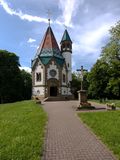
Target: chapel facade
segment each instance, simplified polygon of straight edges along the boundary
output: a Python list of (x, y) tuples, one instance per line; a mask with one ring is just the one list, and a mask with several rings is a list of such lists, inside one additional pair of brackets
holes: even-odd
[(72, 79), (72, 63), (71, 59), (72, 55), (72, 42), (67, 30), (66, 28), (64, 32), (60, 43), (60, 49), (59, 47), (53, 32), (51, 26), (49, 25), (44, 36), (42, 41), (37, 51), (36, 55), (32, 61), (32, 96), (34, 97), (38, 97), (42, 99), (49, 97), (58, 97), (61, 99), (63, 99), (67, 97), (69, 100), (72, 96), (72, 95), (70, 87), (70, 83)]

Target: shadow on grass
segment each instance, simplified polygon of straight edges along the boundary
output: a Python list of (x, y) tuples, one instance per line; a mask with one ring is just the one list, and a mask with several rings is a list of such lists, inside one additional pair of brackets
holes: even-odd
[(94, 111), (99, 110), (107, 110), (105, 108), (101, 107), (98, 108), (94, 106), (79, 106), (81, 107), (77, 107), (77, 111), (81, 111), (80, 110), (84, 111), (85, 109), (85, 111), (94, 110), (92, 111), (96, 110)]

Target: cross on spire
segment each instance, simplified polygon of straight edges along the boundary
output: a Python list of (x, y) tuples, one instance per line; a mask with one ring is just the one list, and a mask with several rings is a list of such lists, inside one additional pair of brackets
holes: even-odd
[(52, 14), (50, 10), (48, 8), (47, 12), (48, 18), (48, 23), (50, 27), (50, 17)]
[(67, 30), (67, 26), (64, 24), (65, 29)]

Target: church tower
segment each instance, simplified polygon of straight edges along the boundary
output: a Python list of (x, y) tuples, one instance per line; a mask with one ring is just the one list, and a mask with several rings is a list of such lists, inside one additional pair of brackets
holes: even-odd
[(65, 59), (68, 72), (68, 83), (69, 93), (71, 96), (70, 87), (70, 83), (72, 80), (72, 62), (71, 58), (72, 50), (72, 42), (69, 35), (67, 30), (65, 30), (60, 44), (61, 44), (61, 52), (63, 56)]
[(71, 71), (71, 60), (72, 46), (72, 42), (66, 29), (64, 33), (61, 42), (61, 50), (60, 50), (50, 24), (49, 25), (44, 36), (42, 41), (37, 51), (36, 55), (32, 61), (32, 96), (34, 97), (38, 97), (41, 99), (47, 98), (48, 99), (61, 99), (70, 98), (72, 95), (70, 91)]

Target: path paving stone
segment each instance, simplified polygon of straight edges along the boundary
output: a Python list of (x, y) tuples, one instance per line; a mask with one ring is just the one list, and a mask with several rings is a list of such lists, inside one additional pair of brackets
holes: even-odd
[(60, 102), (45, 102), (43, 106), (43, 107), (48, 114), (48, 122), (46, 135), (44, 152), (43, 155), (42, 160), (114, 160), (116, 159), (112, 153), (107, 149), (105, 145), (103, 145), (89, 129), (79, 120), (73, 107), (76, 103), (73, 101), (62, 101)]

